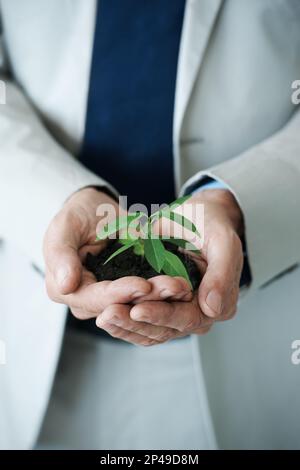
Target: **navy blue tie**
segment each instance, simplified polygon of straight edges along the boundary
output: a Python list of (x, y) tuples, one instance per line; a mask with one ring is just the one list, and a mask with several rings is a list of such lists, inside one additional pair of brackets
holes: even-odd
[(97, 13), (85, 132), (80, 158), (86, 166), (107, 180), (123, 195), (127, 195), (129, 204), (139, 202), (148, 206), (152, 203), (170, 202), (175, 197), (173, 167), (172, 133), (176, 72), (185, 1), (181, 0), (100, 0)]
[[(129, 204), (136, 203), (144, 203), (149, 209), (151, 203), (169, 202), (174, 199), (172, 136), (173, 114), (177, 63), (185, 0), (101, 0), (97, 13), (85, 133), (80, 159), (89, 168), (109, 181), (122, 195), (127, 195)], [(81, 322), (70, 314), (68, 318), (68, 326), (104, 337), (111, 338), (108, 334), (96, 327), (94, 319)]]

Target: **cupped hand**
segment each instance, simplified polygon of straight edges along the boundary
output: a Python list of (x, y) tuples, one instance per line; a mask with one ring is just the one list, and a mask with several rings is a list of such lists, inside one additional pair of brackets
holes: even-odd
[(85, 188), (73, 194), (54, 218), (50, 224), (44, 238), (43, 249), (46, 266), (46, 288), (49, 296), (53, 301), (68, 305), (75, 317), (82, 320), (98, 317), (104, 310), (112, 305), (119, 305), (120, 316), (124, 309), (122, 305), (131, 304), (139, 299), (162, 299), (173, 297), (183, 298), (189, 291), (187, 284), (181, 279), (173, 279), (166, 276), (157, 278), (155, 282), (149, 282), (143, 278), (131, 276), (121, 278), (117, 280), (97, 282), (93, 274), (84, 267), (83, 262), (85, 257), (88, 252), (95, 254), (105, 248), (105, 242), (95, 242), (97, 226), (99, 222), (99, 214), (97, 210), (102, 207), (110, 207), (116, 215), (124, 212), (115, 200), (104, 193), (92, 188)]

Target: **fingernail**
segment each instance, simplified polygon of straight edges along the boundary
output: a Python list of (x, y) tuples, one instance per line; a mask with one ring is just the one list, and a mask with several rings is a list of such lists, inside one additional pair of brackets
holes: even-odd
[(172, 292), (172, 291), (167, 289), (163, 289), (160, 293), (160, 298), (165, 299), (169, 297), (173, 297), (176, 293)]
[(142, 312), (133, 310), (130, 314), (131, 319), (137, 321), (150, 322), (150, 320), (148, 316)]
[(55, 277), (56, 278), (56, 282), (58, 283), (60, 287), (64, 287), (65, 282), (69, 275), (69, 271), (67, 267), (66, 266), (62, 266), (57, 269)]
[(220, 294), (216, 291), (210, 291), (206, 298), (206, 302), (210, 309), (218, 315), (220, 315), (222, 311), (222, 299)]
[(141, 291), (137, 291), (132, 294), (132, 298), (135, 299), (146, 295), (146, 293)]

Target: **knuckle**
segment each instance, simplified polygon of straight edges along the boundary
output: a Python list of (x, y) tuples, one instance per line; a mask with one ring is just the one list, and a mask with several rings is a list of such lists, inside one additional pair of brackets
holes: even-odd
[(115, 338), (119, 338), (123, 339), (125, 335), (121, 333), (123, 332), (118, 329), (118, 328), (113, 325), (106, 323), (105, 322), (102, 326), (103, 329), (108, 332), (111, 336)]
[(234, 305), (229, 311), (227, 317), (229, 318), (227, 319), (231, 319), (236, 315), (237, 311), (237, 305)]
[(55, 288), (54, 289), (53, 283), (50, 279), (46, 277), (45, 285), (47, 294), (50, 299), (51, 300), (57, 303), (62, 303), (61, 300), (60, 296)]
[(200, 320), (198, 317), (194, 316), (192, 318), (188, 319), (184, 327), (181, 331), (192, 331), (200, 327)]
[(158, 344), (160, 343), (153, 339), (146, 339), (148, 340), (143, 340), (140, 344), (145, 347), (150, 347)]
[(70, 308), (71, 311), (73, 316), (77, 319), (79, 320), (83, 320), (87, 317), (86, 316), (83, 311), (75, 308)]
[(160, 343), (163, 343), (167, 341), (172, 337), (172, 333), (167, 332), (163, 331), (163, 332), (155, 336), (153, 339)]
[(123, 336), (116, 332), (111, 330), (106, 331), (114, 338), (121, 339), (126, 339)]
[(149, 319), (149, 315), (146, 310), (143, 306), (144, 305), (140, 304), (133, 307), (130, 312), (130, 317), (133, 321), (149, 323), (150, 317)]
[(107, 315), (106, 319), (109, 323), (119, 325), (121, 323), (122, 319), (116, 312), (112, 312), (111, 314)]
[(131, 332), (135, 333), (139, 333), (141, 330), (139, 325), (135, 325), (134, 323), (130, 323), (130, 326), (127, 328), (130, 329)]
[(200, 328), (199, 328), (196, 330), (195, 331), (196, 334), (201, 336), (206, 334), (210, 331), (212, 326), (211, 325), (206, 327)]

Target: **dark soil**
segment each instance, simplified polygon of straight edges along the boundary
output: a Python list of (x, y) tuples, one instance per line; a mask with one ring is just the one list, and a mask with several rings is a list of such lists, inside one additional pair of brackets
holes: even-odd
[[(104, 264), (108, 257), (121, 246), (118, 241), (112, 241), (107, 248), (95, 256), (89, 253), (86, 258), (85, 265), (87, 269), (93, 273), (98, 281), (109, 280), (115, 280), (122, 277), (129, 276), (138, 276), (146, 279), (159, 275), (147, 262), (144, 258), (135, 254), (131, 248), (118, 255), (105, 265)], [(174, 253), (182, 260), (185, 265), (194, 290), (198, 287), (201, 279), (199, 270), (193, 260), (182, 252), (178, 251), (177, 247), (169, 243), (165, 243), (165, 248)]]

